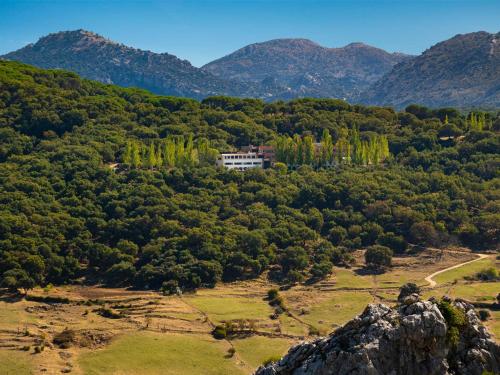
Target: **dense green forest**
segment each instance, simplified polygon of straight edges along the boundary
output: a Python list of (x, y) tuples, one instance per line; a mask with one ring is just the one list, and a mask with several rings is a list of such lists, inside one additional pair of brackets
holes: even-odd
[[(271, 277), (285, 282), (328, 275), (333, 264), (349, 264), (352, 250), (369, 247), (372, 255), (416, 251), (421, 247), (460, 244), (474, 248), (497, 248), (500, 225), (499, 186), (500, 117), (498, 113), (464, 113), (448, 108), (434, 110), (414, 105), (399, 113), (389, 108), (353, 106), (341, 100), (307, 99), (269, 103), (258, 100), (215, 97), (201, 101), (159, 96), (140, 90), (121, 88), (84, 80), (69, 72), (42, 70), (14, 62), (0, 61), (0, 276), (3, 287), (28, 289), (35, 285), (81, 281), (170, 290), (178, 286), (187, 289), (214, 285), (217, 281), (252, 278), (269, 269)], [(218, 169), (210, 162), (216, 152), (235, 149), (243, 145), (309, 143), (313, 140), (328, 142), (328, 160), (320, 163), (293, 162), (294, 168), (257, 169), (241, 172)], [(182, 147), (183, 157), (169, 164), (152, 164), (147, 168), (109, 167), (115, 163), (127, 165), (153, 159), (137, 159), (139, 151), (157, 158), (169, 142)], [(349, 139), (344, 145), (357, 143), (358, 151), (350, 150), (362, 162), (330, 163), (340, 141)], [(287, 148), (279, 149), (285, 157)]]

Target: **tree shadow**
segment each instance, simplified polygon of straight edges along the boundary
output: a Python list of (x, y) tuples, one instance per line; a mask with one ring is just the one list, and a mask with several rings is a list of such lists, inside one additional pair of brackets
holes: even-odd
[(356, 274), (360, 276), (375, 275), (380, 275), (385, 273), (386, 271), (386, 269), (385, 268), (377, 267), (362, 267), (364, 268), (357, 269), (353, 272)]
[(21, 301), (26, 296), (23, 294), (18, 292), (14, 292), (6, 290), (0, 290), (0, 301), (8, 303), (15, 303)]

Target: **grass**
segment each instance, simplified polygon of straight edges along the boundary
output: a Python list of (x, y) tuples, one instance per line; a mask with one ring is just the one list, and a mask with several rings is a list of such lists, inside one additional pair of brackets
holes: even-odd
[(279, 319), (282, 333), (287, 334), (299, 336), (306, 336), (308, 333), (308, 327), (305, 325), (290, 317), (286, 313), (280, 315)]
[(28, 375), (33, 374), (33, 369), (30, 363), (30, 355), (26, 353), (19, 352), (8, 350), (0, 350), (0, 373), (3, 375)]
[(85, 375), (111, 374), (115, 375), (130, 374), (139, 375), (143, 374), (152, 375), (195, 375), (244, 374), (245, 372), (238, 366), (233, 358), (226, 358), (225, 356), (229, 347), (226, 342), (213, 340), (210, 336), (193, 335), (161, 334), (141, 332), (123, 336), (114, 341), (105, 349), (87, 353), (80, 357), (80, 365)]
[(472, 276), (478, 272), (490, 267), (494, 267), (495, 265), (494, 261), (490, 258), (486, 258), (474, 262), (448, 271), (440, 274), (434, 277), (434, 281), (436, 281), (438, 285), (444, 283), (452, 282), (456, 280), (460, 280), (467, 276)]
[(367, 292), (339, 292), (331, 293), (329, 297), (316, 304), (311, 305), (309, 313), (299, 316), (302, 320), (318, 328), (325, 333), (330, 333), (335, 327), (345, 323), (363, 311), (367, 304), (373, 301), (371, 295)]
[(272, 313), (272, 309), (263, 299), (251, 297), (247, 298), (241, 297), (227, 297), (205, 296), (192, 296), (184, 299), (197, 308), (203, 311), (209, 316), (211, 320), (217, 323), (224, 321), (236, 319), (248, 319), (267, 320)]
[(256, 369), (268, 358), (272, 356), (275, 357), (282, 357), (294, 343), (290, 340), (278, 338), (271, 338), (259, 336), (254, 336), (249, 338), (234, 340), (233, 343), (236, 349), (236, 353), (238, 353), (243, 360), (253, 368)]

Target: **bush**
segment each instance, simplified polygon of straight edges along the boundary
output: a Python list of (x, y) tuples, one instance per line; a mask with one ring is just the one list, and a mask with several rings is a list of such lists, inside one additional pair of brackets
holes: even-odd
[(491, 317), (491, 313), (487, 310), (479, 310), (478, 313), (479, 317), (481, 321), (486, 321)]
[(228, 336), (227, 335), (226, 327), (221, 325), (217, 325), (212, 332), (212, 334), (214, 338), (219, 340), (224, 339)]
[(269, 289), (267, 293), (267, 297), (269, 301), (272, 301), (278, 297), (279, 291), (276, 289)]
[(319, 329), (313, 326), (310, 326), (309, 329), (309, 335), (312, 336), (319, 336), (320, 334), (320, 333)]
[(438, 304), (439, 309), (446, 321), (448, 329), (447, 334), (447, 338), (448, 342), (452, 347), (456, 347), (458, 345), (460, 338), (460, 330), (467, 322), (465, 314), (462, 310), (454, 306), (447, 301), (442, 300)]
[(236, 352), (236, 349), (234, 347), (230, 347), (232, 348), (229, 348), (227, 352), (228, 352), (228, 356), (231, 357), (233, 357)]
[(499, 274), (498, 270), (494, 267), (490, 267), (481, 271), (476, 274), (476, 278), (483, 281), (494, 281), (499, 279)]
[(118, 319), (123, 318), (123, 315), (120, 313), (112, 310), (109, 308), (103, 307), (92, 311), (94, 311), (99, 315), (106, 318), (113, 319)]
[(76, 336), (75, 332), (73, 330), (66, 328), (61, 332), (55, 335), (53, 339), (53, 343), (63, 349), (69, 348), (74, 341)]

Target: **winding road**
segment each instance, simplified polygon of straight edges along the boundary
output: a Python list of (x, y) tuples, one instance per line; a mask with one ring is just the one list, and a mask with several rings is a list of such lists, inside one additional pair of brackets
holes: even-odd
[(432, 279), (436, 276), (447, 271), (458, 268), (463, 266), (480, 260), (486, 258), (490, 257), (489, 256), (488, 254), (477, 254), (478, 256), (476, 259), (455, 265), (438, 271), (433, 273), (425, 278), (425, 281), (429, 283), (429, 288), (433, 288), (438, 284)]

